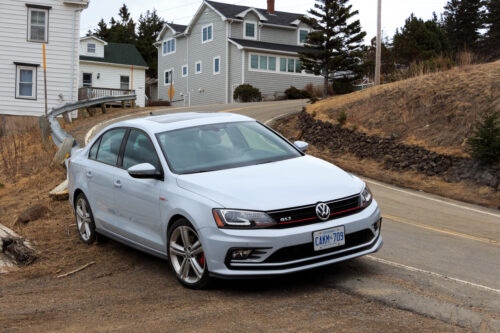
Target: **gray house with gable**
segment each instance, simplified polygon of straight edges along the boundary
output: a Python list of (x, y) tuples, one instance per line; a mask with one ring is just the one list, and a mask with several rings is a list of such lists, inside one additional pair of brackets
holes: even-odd
[(228, 4), (205, 0), (187, 26), (170, 23), (165, 25), (155, 44), (158, 49), (158, 99), (168, 100), (168, 90), (173, 83), (174, 88), (173, 105), (195, 105), (219, 103), (233, 103), (233, 90), (243, 82), (259, 88), (265, 98), (271, 99), (281, 94), (292, 85), (300, 89), (304, 88), (307, 84), (323, 85), (323, 77), (313, 75), (302, 70), (298, 52), (305, 50), (304, 41), (311, 28), (300, 22), (299, 18), (302, 14), (274, 11), (274, 0), (267, 0), (268, 8), (264, 9)]

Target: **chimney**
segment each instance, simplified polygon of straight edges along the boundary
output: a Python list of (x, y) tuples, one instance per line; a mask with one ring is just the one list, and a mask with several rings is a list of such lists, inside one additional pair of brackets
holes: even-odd
[(275, 13), (275, 0), (267, 0), (267, 9), (269, 14), (274, 15)]

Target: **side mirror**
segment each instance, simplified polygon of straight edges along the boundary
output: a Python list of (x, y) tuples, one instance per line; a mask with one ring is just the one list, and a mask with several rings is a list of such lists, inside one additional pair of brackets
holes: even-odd
[(163, 179), (163, 177), (162, 173), (155, 168), (152, 164), (148, 163), (142, 163), (131, 167), (127, 170), (130, 176), (134, 178), (145, 179)]
[(307, 143), (303, 141), (295, 141), (294, 144), (299, 150), (305, 153), (308, 148), (308, 143)]

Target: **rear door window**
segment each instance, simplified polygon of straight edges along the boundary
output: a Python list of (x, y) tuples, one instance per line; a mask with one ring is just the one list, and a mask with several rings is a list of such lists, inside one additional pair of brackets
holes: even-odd
[(123, 159), (123, 168), (127, 169), (138, 164), (145, 163), (150, 163), (158, 170), (162, 169), (155, 149), (153, 144), (148, 135), (141, 131), (137, 130), (131, 130), (126, 143)]
[(123, 139), (126, 129), (122, 128), (111, 130), (103, 135), (101, 139), (101, 143), (98, 150), (96, 160), (101, 162), (115, 166), (117, 165), (118, 157)]
[(93, 145), (90, 150), (89, 154), (89, 158), (95, 160), (97, 157), (97, 153), (101, 139), (100, 137)]

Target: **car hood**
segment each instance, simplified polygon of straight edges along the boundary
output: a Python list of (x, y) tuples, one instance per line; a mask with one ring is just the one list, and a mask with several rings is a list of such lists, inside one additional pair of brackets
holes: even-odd
[(177, 182), (180, 187), (217, 202), (224, 208), (229, 208), (266, 211), (313, 204), (322, 201), (329, 201), (361, 193), (364, 185), (362, 181), (337, 167), (323, 160), (306, 155), (301, 157), (270, 163), (237, 168), (194, 174), (178, 175)]

